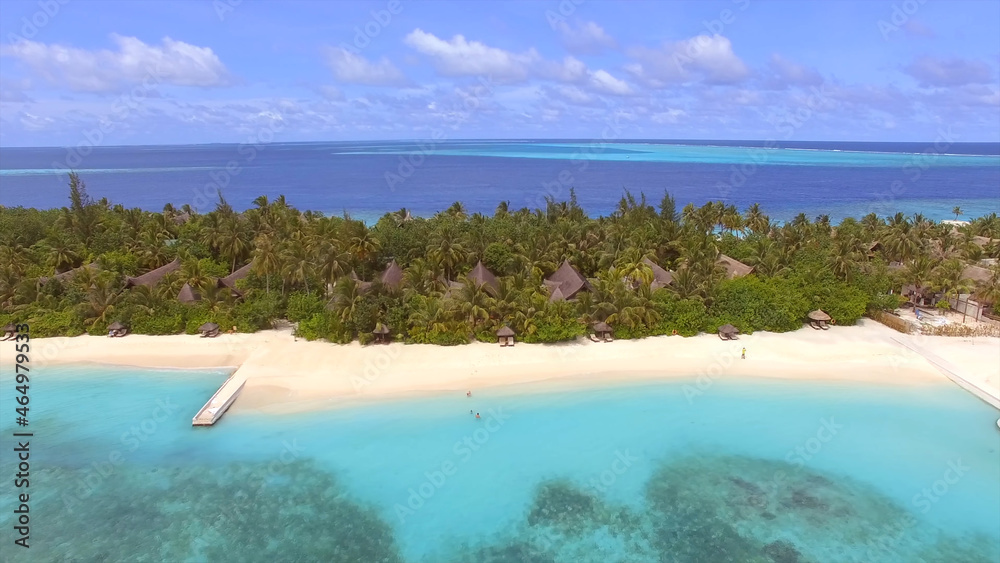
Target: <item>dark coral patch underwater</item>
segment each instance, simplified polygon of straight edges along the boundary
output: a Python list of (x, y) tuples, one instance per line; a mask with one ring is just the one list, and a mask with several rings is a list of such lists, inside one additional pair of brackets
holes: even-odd
[[(1000, 552), (998, 538), (950, 536), (912, 517), (905, 508), (865, 485), (781, 462), (735, 457), (692, 458), (664, 462), (647, 482), (643, 501), (636, 506), (615, 504), (566, 479), (541, 482), (519, 525), (466, 544), (438, 547), (424, 563), (842, 563), (897, 562), (914, 563), (995, 563)], [(330, 473), (304, 460), (277, 468), (251, 464), (147, 469), (123, 466), (85, 495), (80, 495), (78, 469), (39, 469), (36, 487), (49, 493), (33, 500), (33, 545), (29, 554), (16, 552), (4, 561), (150, 561), (401, 563), (405, 560), (391, 527), (374, 508), (354, 500)], [(5, 529), (12, 525), (5, 509), (0, 522)]]

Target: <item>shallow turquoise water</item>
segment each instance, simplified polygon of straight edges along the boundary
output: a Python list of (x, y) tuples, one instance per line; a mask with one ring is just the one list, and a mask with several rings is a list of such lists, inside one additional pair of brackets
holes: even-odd
[[(84, 367), (48, 369), (34, 377), (31, 389), (32, 550), (14, 550), (12, 560), (422, 561), (996, 561), (1000, 555), (1000, 434), (995, 425), (998, 412), (951, 385), (910, 388), (762, 380), (719, 382), (689, 401), (690, 382), (525, 394), (501, 391), (404, 401), (287, 416), (262, 416), (233, 410), (213, 429), (192, 429), (189, 420), (225, 377), (223, 372), (158, 372)], [(0, 380), (0, 473), (12, 476), (13, 382), (6, 372)], [(5, 477), (0, 488), (0, 525), (5, 561), (11, 544), (12, 481)]]
[[(488, 145), (476, 144), (454, 147), (455, 143), (445, 146), (420, 147), (424, 154), (537, 159), (656, 162), (719, 164), (741, 164), (752, 162), (758, 165), (881, 167), (972, 166), (1000, 166), (1000, 156), (990, 155), (947, 154), (947, 147), (936, 153), (932, 147), (925, 153), (882, 152), (789, 148), (773, 148), (644, 143), (519, 143), (492, 142)], [(348, 149), (337, 154), (411, 154), (413, 147), (386, 146), (382, 147), (368, 147), (364, 150)]]

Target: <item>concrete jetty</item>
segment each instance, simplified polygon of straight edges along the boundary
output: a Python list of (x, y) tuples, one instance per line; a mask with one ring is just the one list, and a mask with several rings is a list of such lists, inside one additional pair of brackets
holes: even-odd
[(198, 412), (192, 420), (192, 426), (212, 426), (221, 418), (238, 397), (246, 383), (246, 378), (239, 375), (239, 369), (229, 377), (209, 400)]

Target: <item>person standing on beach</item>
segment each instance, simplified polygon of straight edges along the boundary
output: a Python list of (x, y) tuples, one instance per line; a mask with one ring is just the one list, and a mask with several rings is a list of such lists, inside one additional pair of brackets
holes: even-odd
[(741, 359), (745, 359), (746, 355), (746, 348), (744, 347), (742, 348)]

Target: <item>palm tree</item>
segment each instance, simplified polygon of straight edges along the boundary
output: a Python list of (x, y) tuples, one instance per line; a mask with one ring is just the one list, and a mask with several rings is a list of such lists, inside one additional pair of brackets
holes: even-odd
[(490, 302), (490, 308), (495, 311), (501, 322), (511, 322), (514, 314), (517, 309), (518, 300), (520, 299), (520, 294), (512, 280), (509, 278), (502, 278), (498, 280), (498, 285), (495, 293)]
[(766, 234), (770, 229), (770, 220), (762, 211), (758, 203), (754, 203), (747, 209), (746, 216), (746, 225), (753, 234)]
[(249, 249), (249, 245), (244, 238), (240, 223), (237, 217), (233, 216), (223, 222), (219, 234), (219, 250), (222, 255), (231, 261), (231, 273), (236, 271), (235, 266), (238, 260), (244, 257)]
[(963, 214), (964, 213), (960, 206), (955, 206), (952, 211), (953, 215), (954, 213), (957, 221), (959, 217), (959, 216)]
[(109, 315), (113, 314), (120, 295), (113, 287), (109, 279), (101, 277), (86, 291), (86, 301), (80, 305), (80, 310), (86, 324), (93, 327), (101, 323), (106, 323)]
[(474, 332), (479, 321), (489, 319), (490, 296), (485, 290), (484, 286), (476, 282), (470, 278), (465, 281), (458, 296), (459, 310), (469, 322)]
[(57, 272), (60, 272), (71, 269), (80, 259), (78, 248), (70, 241), (68, 237), (61, 233), (54, 233), (45, 239), (44, 244), (47, 251), (49, 265)]
[(932, 272), (932, 287), (938, 291), (942, 292), (949, 298), (956, 298), (961, 294), (969, 292), (973, 286), (973, 280), (964, 277), (964, 266), (959, 259), (950, 259), (944, 261), (935, 268)]
[(345, 276), (338, 281), (335, 287), (335, 291), (334, 304), (339, 311), (341, 320), (345, 323), (353, 319), (355, 313), (362, 301), (362, 293), (360, 284), (349, 276)]
[(411, 295), (416, 294), (427, 295), (433, 290), (436, 276), (434, 271), (424, 258), (417, 258), (411, 262), (409, 266), (404, 270), (403, 282), (404, 292)]
[(223, 310), (225, 306), (229, 304), (232, 300), (232, 293), (229, 288), (212, 285), (203, 290), (201, 296), (202, 305), (209, 311), (214, 313)]
[(210, 287), (215, 287), (214, 280), (204, 273), (200, 263), (195, 260), (187, 260), (182, 265), (181, 273), (183, 281), (203, 295)]
[(356, 257), (359, 262), (365, 262), (378, 251), (380, 244), (366, 229), (365, 232), (357, 236), (351, 237), (349, 245), (349, 251)]
[(457, 267), (467, 260), (467, 252), (457, 234), (452, 228), (446, 226), (433, 236), (427, 248), (427, 256), (440, 265), (444, 272), (446, 279), (452, 279)]
[(348, 265), (348, 255), (342, 250), (338, 241), (331, 239), (324, 239), (318, 250), (318, 258), (319, 276), (324, 283), (326, 288), (324, 294), (328, 293), (329, 289), (335, 282), (337, 278), (345, 273), (345, 269)]
[(977, 300), (992, 307), (995, 311), (997, 303), (1000, 303), (1000, 264), (995, 264), (991, 269), (991, 274), (990, 278), (978, 284), (975, 288), (975, 293)]
[(309, 286), (308, 282), (313, 270), (312, 258), (309, 247), (300, 240), (292, 239), (281, 254), (283, 264), (281, 272), (284, 280), (290, 281), (293, 284), (302, 283), (306, 292), (309, 292)]
[(705, 281), (693, 270), (686, 263), (676, 270), (673, 276), (673, 283), (668, 287), (672, 291), (681, 299), (703, 299), (705, 295)]
[(419, 306), (414, 311), (409, 320), (411, 325), (416, 326), (425, 327), (429, 331), (446, 332), (450, 323), (450, 314), (442, 300), (434, 297), (420, 297)]
[(467, 212), (464, 206), (461, 202), (454, 202), (450, 207), (443, 212), (444, 215), (452, 217), (459, 220), (463, 220), (467, 217)]
[(919, 256), (906, 265), (902, 275), (905, 282), (912, 283), (918, 290), (925, 286), (930, 279), (932, 271), (934, 270), (935, 265), (928, 256)]
[(269, 294), (270, 284), (270, 275), (279, 273), (281, 268), (281, 260), (280, 255), (270, 236), (266, 235), (261, 235), (256, 238), (254, 242), (253, 260), (252, 264), (251, 271), (257, 274), (264, 274), (266, 285), (266, 293)]
[(829, 266), (834, 275), (842, 280), (851, 281), (857, 265), (863, 256), (858, 249), (858, 241), (848, 238), (838, 238), (835, 242), (830, 257)]

